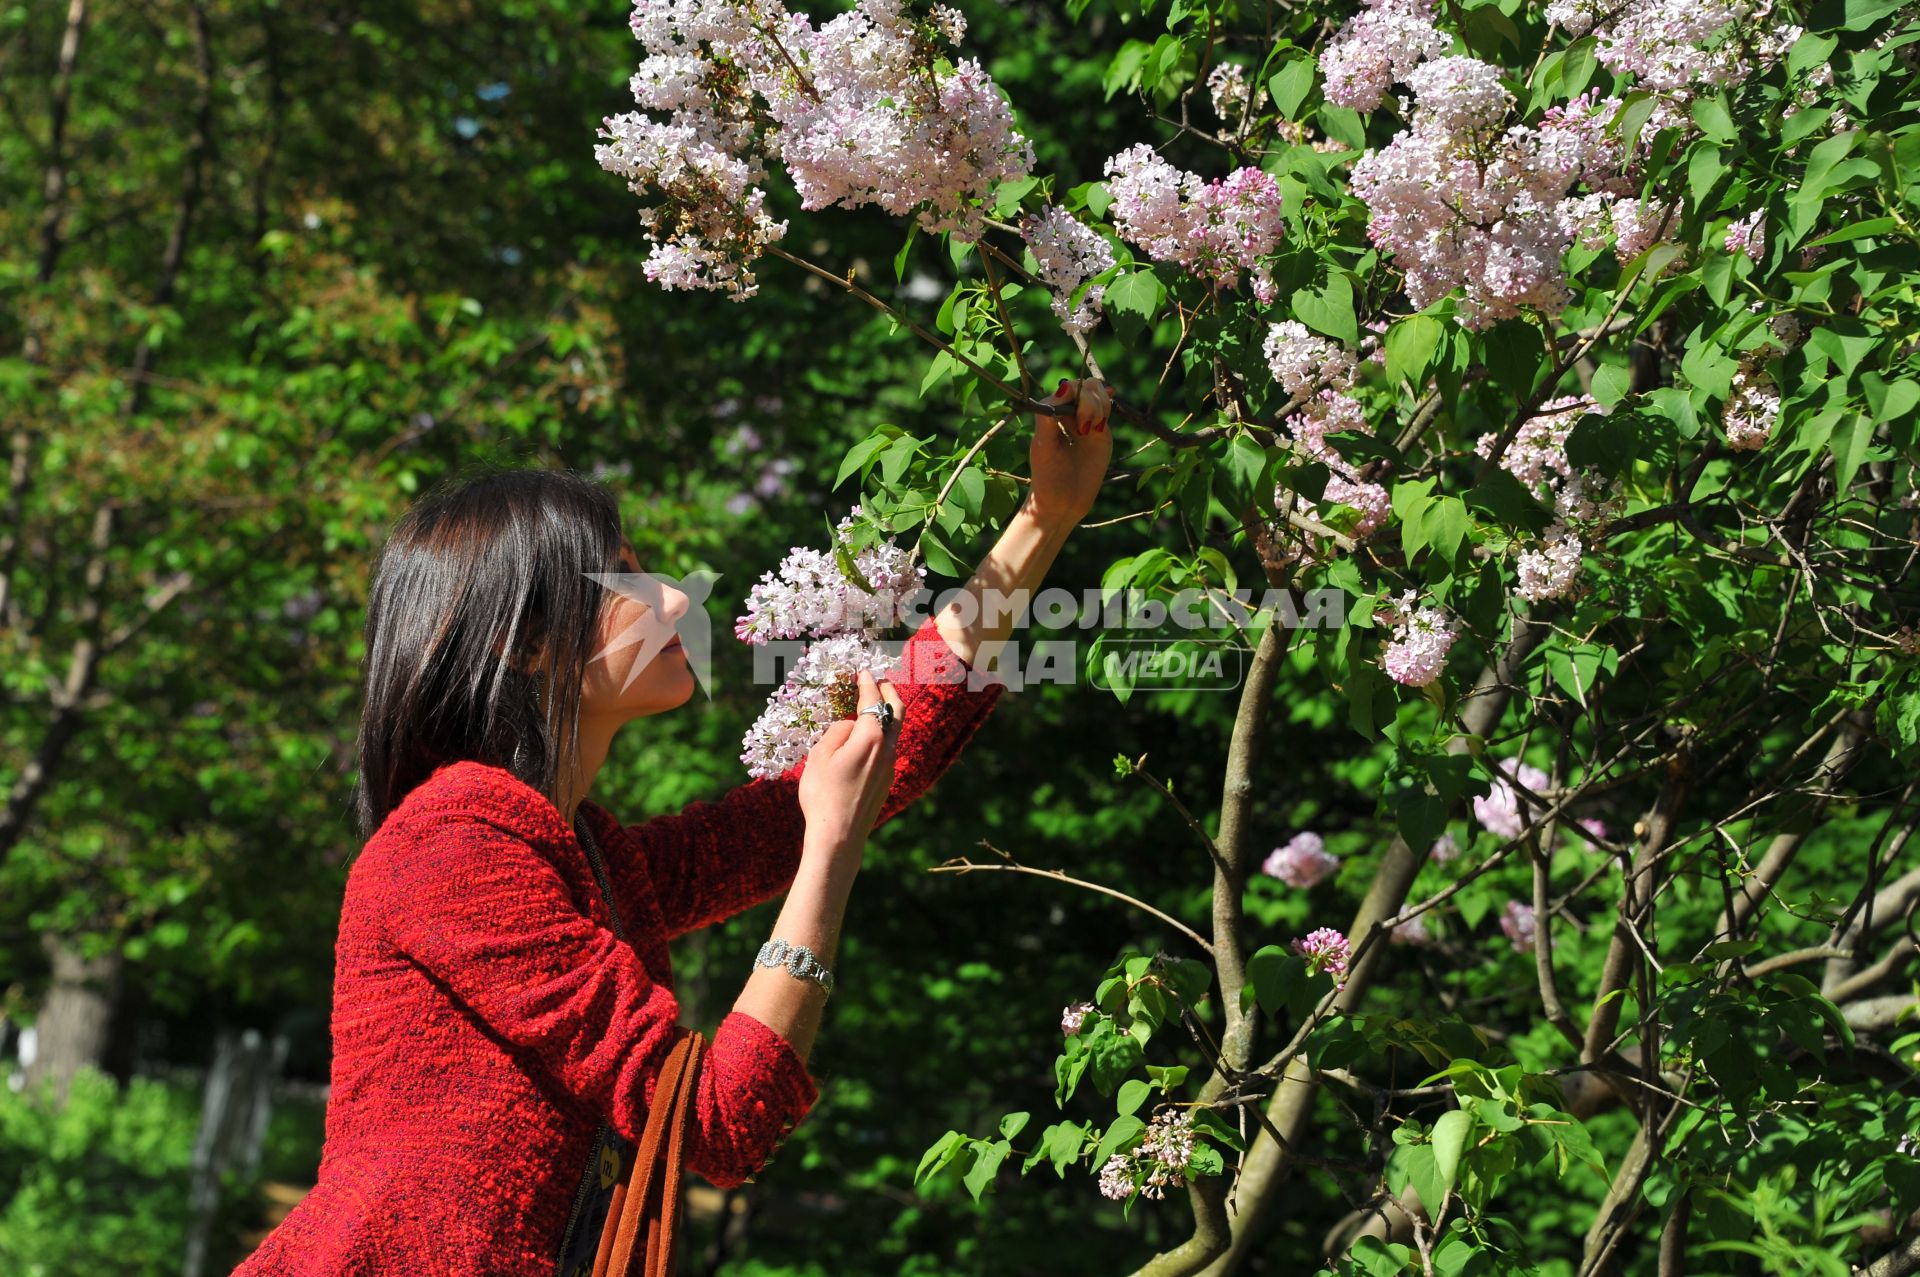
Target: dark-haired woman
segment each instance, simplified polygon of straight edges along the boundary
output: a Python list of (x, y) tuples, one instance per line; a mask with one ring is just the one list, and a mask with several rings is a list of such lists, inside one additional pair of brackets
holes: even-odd
[[(638, 1141), (662, 1063), (681, 1036), (667, 941), (786, 893), (771, 936), (801, 961), (756, 966), (712, 1038), (696, 1092), (687, 1167), (720, 1188), (751, 1180), (818, 1098), (806, 1064), (829, 990), (843, 913), (870, 832), (928, 789), (991, 711), (1004, 684), (968, 675), (1008, 637), (1013, 616), (987, 599), (1034, 592), (1069, 532), (1088, 512), (1112, 454), (1104, 384), (1063, 382), (1055, 402), (1077, 401), (1077, 417), (1036, 419), (1028, 495), (963, 592), (911, 636), (891, 677), (860, 676), (858, 715), (836, 723), (798, 765), (672, 815), (630, 826), (585, 796), (621, 725), (684, 704), (695, 683), (671, 629), (691, 603), (667, 586), (650, 595), (598, 585), (604, 574), (641, 572), (607, 491), (564, 472), (508, 471), (462, 482), (424, 497), (398, 522), (382, 552), (370, 596), (357, 804), (365, 845), (350, 867), (337, 946), (331, 1094), (318, 1184), (239, 1269), (239, 1274), (459, 1274), (463, 1277), (551, 1277), (590, 1259), (606, 1185), (590, 1170)], [(651, 627), (662, 642), (628, 642)]]

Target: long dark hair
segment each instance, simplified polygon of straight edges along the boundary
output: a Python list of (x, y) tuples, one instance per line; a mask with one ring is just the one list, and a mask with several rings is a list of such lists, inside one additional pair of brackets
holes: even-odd
[(470, 759), (500, 766), (557, 802), (560, 764), (577, 750), (581, 688), (607, 591), (585, 574), (620, 571), (624, 538), (616, 499), (608, 489), (570, 471), (490, 468), (454, 475), (421, 498), (397, 521), (378, 558), (371, 586), (365, 626), (365, 695), (357, 742), (359, 773), (353, 800), (362, 839), (370, 837), (404, 796), (442, 763)]

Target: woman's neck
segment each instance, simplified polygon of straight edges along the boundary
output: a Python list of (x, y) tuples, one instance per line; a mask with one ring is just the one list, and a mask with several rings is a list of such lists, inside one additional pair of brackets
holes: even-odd
[(563, 769), (559, 786), (561, 791), (559, 809), (570, 825), (575, 820), (579, 805), (590, 793), (598, 772), (604, 763), (612, 738), (622, 724), (616, 721), (583, 716), (580, 721), (580, 734), (573, 768)]

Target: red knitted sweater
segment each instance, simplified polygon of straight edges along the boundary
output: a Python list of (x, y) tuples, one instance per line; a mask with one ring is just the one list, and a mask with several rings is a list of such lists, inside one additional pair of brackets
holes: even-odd
[[(674, 814), (627, 827), (592, 801), (581, 805), (600, 846), (628, 942), (615, 940), (586, 853), (555, 805), (502, 768), (463, 760), (442, 765), (403, 799), (368, 842), (348, 874), (336, 952), (331, 1093), (318, 1183), (236, 1274), (458, 1274), (462, 1277), (549, 1277), (599, 1117), (637, 1142), (663, 1059), (681, 1034), (668, 941), (785, 893), (798, 869), (805, 820), (796, 793), (805, 762)], [(714, 1031), (699, 1081), (688, 1169), (721, 1188), (751, 1180), (817, 1099), (817, 1085), (787, 1039), (745, 1013), (729, 1012)], [(893, 784), (879, 818), (883, 823), (923, 793), (949, 767), (996, 702), (1005, 684), (974, 679), (929, 618), (906, 643), (894, 677), (904, 705)]]

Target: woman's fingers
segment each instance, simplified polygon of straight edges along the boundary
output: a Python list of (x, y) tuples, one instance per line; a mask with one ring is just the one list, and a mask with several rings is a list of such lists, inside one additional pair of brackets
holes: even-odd
[(1092, 431), (1106, 430), (1112, 399), (1110, 389), (1104, 381), (1096, 378), (1088, 378), (1077, 382), (1077, 411), (1078, 433), (1084, 435)]
[(843, 719), (831, 723), (826, 730), (809, 751), (809, 763), (832, 756), (846, 741), (852, 734), (856, 723)]

